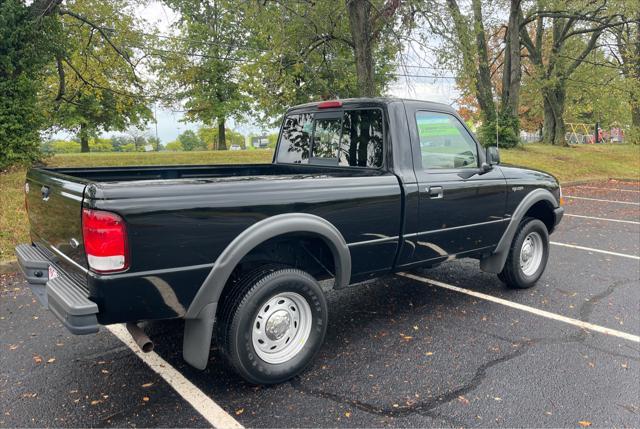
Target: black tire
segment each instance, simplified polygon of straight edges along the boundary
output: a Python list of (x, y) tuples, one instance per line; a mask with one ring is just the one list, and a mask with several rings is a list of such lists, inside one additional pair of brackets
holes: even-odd
[[(327, 303), (320, 285), (312, 276), (302, 270), (272, 266), (250, 272), (240, 278), (234, 286), (234, 292), (222, 300), (218, 322), (218, 341), (223, 352), (229, 363), (242, 378), (251, 383), (258, 384), (274, 384), (283, 382), (299, 374), (310, 364), (322, 346), (326, 332), (328, 314)], [(304, 299), (308, 305), (310, 325), (308, 337), (301, 349), (287, 361), (279, 363), (270, 363), (260, 357), (260, 351), (255, 349), (252, 334), (257, 315), (270, 300), (283, 294), (295, 295)]]
[[(549, 240), (547, 228), (543, 222), (538, 219), (532, 218), (525, 218), (521, 223), (513, 239), (507, 259), (504, 268), (498, 275), (499, 279), (511, 288), (524, 289), (534, 286), (545, 270), (549, 254)], [(542, 242), (542, 252), (541, 259), (537, 268), (534, 272), (528, 274), (523, 271), (520, 262), (521, 253), (525, 239), (532, 233), (537, 233)]]

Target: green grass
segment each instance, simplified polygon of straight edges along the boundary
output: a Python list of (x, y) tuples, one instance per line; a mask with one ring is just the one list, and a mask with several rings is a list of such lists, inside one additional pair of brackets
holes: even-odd
[(538, 144), (529, 144), (509, 150), (501, 150), (501, 162), (543, 170), (552, 174), (562, 182), (609, 179), (610, 178), (623, 178), (640, 180), (640, 145), (585, 145), (566, 147), (561, 147)]
[[(536, 144), (529, 144), (519, 148), (501, 151), (502, 162), (544, 170), (558, 177), (561, 182), (581, 180), (600, 180), (614, 177), (640, 180), (640, 146), (622, 145), (609, 146), (589, 145), (565, 148)], [(248, 151), (192, 152), (120, 153), (61, 154), (48, 158), (45, 162), (48, 166), (59, 167), (145, 165), (270, 163), (273, 152), (269, 150), (252, 150)], [(24, 208), (23, 185), (26, 168), (18, 168), (0, 173), (0, 262), (13, 259), (13, 247), (18, 243), (29, 241), (28, 228)]]

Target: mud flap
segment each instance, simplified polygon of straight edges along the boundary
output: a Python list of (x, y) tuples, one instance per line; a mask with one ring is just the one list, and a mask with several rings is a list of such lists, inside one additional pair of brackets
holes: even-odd
[(207, 366), (211, 344), (215, 315), (216, 313), (217, 303), (210, 303), (201, 310), (197, 318), (191, 319), (186, 319), (183, 342), (183, 357), (186, 362), (197, 369), (204, 370)]

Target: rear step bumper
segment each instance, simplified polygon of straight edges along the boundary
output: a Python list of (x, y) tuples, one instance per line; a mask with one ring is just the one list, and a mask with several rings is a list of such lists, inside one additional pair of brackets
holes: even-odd
[(16, 246), (15, 251), (19, 265), (27, 280), (30, 287), (44, 308), (48, 308), (63, 324), (71, 333), (79, 335), (95, 333), (99, 331), (97, 319), (98, 307), (93, 301), (89, 300), (87, 290), (72, 280), (63, 272), (57, 270), (58, 276), (49, 280), (49, 267), (53, 264), (35, 247), (27, 243)]

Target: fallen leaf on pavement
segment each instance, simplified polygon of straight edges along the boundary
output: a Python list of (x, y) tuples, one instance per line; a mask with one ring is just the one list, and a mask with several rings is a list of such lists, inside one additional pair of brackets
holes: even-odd
[(237, 415), (241, 415), (244, 411), (244, 408), (240, 408), (240, 409), (235, 410), (235, 414)]
[(584, 421), (579, 421), (578, 424), (582, 427), (588, 427), (592, 425), (593, 424), (589, 421), (583, 420)]
[(141, 387), (146, 388), (150, 387), (154, 384), (153, 382), (149, 382), (141, 385), (143, 386)]

